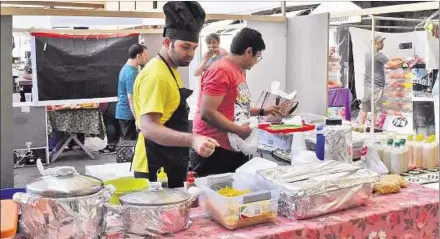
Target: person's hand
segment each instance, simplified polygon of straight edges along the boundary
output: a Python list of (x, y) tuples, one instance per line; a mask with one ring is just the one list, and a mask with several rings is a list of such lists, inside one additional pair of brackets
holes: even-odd
[(203, 157), (206, 158), (212, 155), (215, 150), (215, 148), (220, 146), (218, 142), (215, 140), (211, 138), (199, 135), (194, 134), (192, 138), (192, 147), (197, 153), (198, 154)]
[(273, 106), (269, 106), (271, 107), (264, 108), (264, 111), (265, 115), (269, 115), (271, 114), (277, 116), (281, 116), (282, 114), (282, 113), (279, 106), (275, 105)]
[(212, 50), (208, 50), (204, 55), (203, 57), (205, 61), (206, 60), (207, 60), (211, 58), (213, 54), (213, 51)]
[(227, 56), (228, 54), (228, 52), (222, 48), (221, 49), (220, 47), (219, 52), (222, 56)]
[(249, 123), (247, 123), (245, 124), (241, 126), (240, 127), (239, 133), (238, 131), (237, 136), (238, 134), (241, 138), (246, 139), (251, 134), (252, 130), (249, 125)]

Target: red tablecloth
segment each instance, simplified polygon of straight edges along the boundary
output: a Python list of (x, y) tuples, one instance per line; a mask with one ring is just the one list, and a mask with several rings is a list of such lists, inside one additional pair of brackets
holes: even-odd
[[(202, 238), (231, 239), (251, 238), (272, 239), (375, 239), (439, 239), (439, 191), (423, 187), (419, 185), (411, 184), (410, 187), (396, 194), (374, 197), (367, 206), (319, 217), (313, 219), (296, 221), (281, 217), (277, 218), (276, 222), (263, 224), (257, 226), (231, 231), (224, 228), (210, 219), (205, 217), (199, 208), (192, 211), (193, 224), (186, 230), (173, 236), (168, 236), (163, 238)], [(123, 238), (113, 234), (113, 237), (109, 236), (108, 238)], [(125, 238), (141, 238), (133, 236), (124, 237)]]

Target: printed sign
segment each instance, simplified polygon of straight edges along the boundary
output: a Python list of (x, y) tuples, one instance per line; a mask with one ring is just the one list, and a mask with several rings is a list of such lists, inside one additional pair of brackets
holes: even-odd
[(414, 129), (413, 128), (413, 117), (411, 116), (393, 116), (387, 115), (384, 123), (383, 130), (390, 132), (395, 132), (401, 134), (413, 134)]

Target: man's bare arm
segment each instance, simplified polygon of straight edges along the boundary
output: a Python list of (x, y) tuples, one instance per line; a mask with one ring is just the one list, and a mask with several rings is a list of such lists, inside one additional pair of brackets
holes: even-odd
[(127, 96), (129, 104), (130, 109), (133, 115), (134, 117), (135, 115), (135, 113), (133, 103), (133, 98), (132, 94), (128, 93)]
[(223, 100), (224, 96), (213, 96), (203, 95), (202, 98), (201, 113), (202, 119), (208, 123), (212, 126), (224, 132), (228, 132), (240, 135), (242, 134), (242, 128), (229, 120), (224, 116), (217, 110), (219, 106)]
[(160, 145), (172, 147), (193, 147), (193, 139), (192, 134), (179, 132), (166, 127), (160, 124), (161, 114), (157, 113), (151, 113), (149, 114), (145, 114), (140, 117), (140, 121), (141, 131), (144, 137)]

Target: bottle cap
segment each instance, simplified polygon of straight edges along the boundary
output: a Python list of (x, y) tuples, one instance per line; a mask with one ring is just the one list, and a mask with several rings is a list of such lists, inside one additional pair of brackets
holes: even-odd
[(388, 145), (393, 145), (393, 139), (388, 139), (387, 144)]
[(394, 145), (396, 147), (400, 147), (400, 143), (399, 142), (395, 142)]
[(416, 141), (420, 141), (419, 142), (423, 141), (424, 137), (423, 135), (418, 135), (416, 139)]
[(401, 139), (400, 142), (401, 145), (405, 145), (406, 144), (406, 140), (405, 139)]
[(414, 140), (413, 137), (414, 139), (413, 135), (409, 135), (407, 139), (409, 140), (407, 141), (413, 141)]
[(164, 167), (161, 167), (159, 171), (157, 173), (157, 178), (160, 179), (167, 179), (167, 175), (165, 171), (164, 172)]

